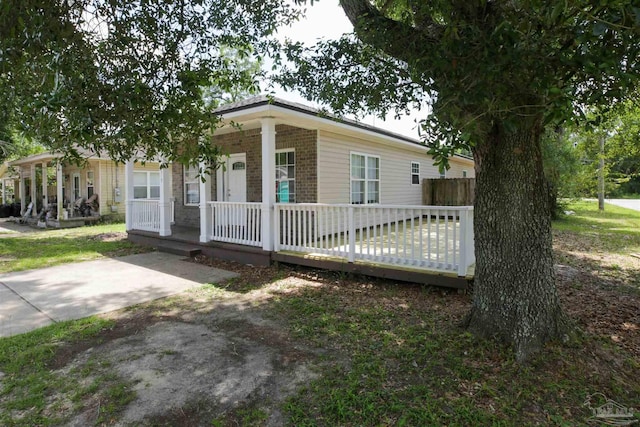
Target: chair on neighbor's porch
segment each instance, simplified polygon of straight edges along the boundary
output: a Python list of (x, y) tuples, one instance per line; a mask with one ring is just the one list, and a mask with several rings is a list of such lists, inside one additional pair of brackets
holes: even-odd
[(24, 214), (18, 219), (18, 223), (22, 224), (26, 224), (27, 223), (27, 219), (31, 216), (33, 210), (33, 206), (34, 206), (33, 202), (30, 202), (28, 205), (26, 210)]

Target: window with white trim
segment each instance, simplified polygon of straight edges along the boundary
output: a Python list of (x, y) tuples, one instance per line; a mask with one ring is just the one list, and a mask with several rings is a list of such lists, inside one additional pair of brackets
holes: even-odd
[(296, 203), (296, 184), (295, 179), (296, 175), (295, 166), (295, 150), (291, 149), (285, 150), (277, 150), (275, 156), (276, 186), (276, 202), (281, 203)]
[(77, 172), (72, 174), (72, 183), (73, 201), (78, 200), (80, 197), (81, 192), (80, 185), (80, 173)]
[(467, 178), (468, 174), (467, 170), (463, 170), (462, 172), (462, 176), (463, 178)]
[(351, 153), (350, 162), (351, 192), (351, 204), (367, 204), (380, 203), (380, 157), (366, 154), (355, 153)]
[(190, 165), (186, 166), (183, 166), (184, 184), (184, 206), (198, 206), (200, 202), (200, 182), (198, 177), (199, 171), (199, 165)]
[(418, 162), (411, 162), (411, 183), (412, 185), (416, 185), (420, 184), (420, 163)]
[(94, 193), (94, 171), (88, 171), (87, 170), (86, 175), (87, 199), (88, 198), (90, 198)]
[(158, 171), (133, 171), (133, 188), (134, 192), (133, 197), (135, 199), (160, 199), (160, 175)]

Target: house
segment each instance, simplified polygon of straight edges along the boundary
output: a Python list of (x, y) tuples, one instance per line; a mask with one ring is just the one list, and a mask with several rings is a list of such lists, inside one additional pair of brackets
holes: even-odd
[[(312, 264), (311, 256), (322, 262), (338, 259), (341, 268), (361, 262), (422, 269), (464, 277), (469, 266), (473, 264), (472, 207), (422, 207), (422, 180), (428, 178), (445, 178), (433, 164), (425, 146), (418, 141), (358, 122), (336, 118), (304, 105), (261, 96), (224, 106), (217, 111), (228, 125), (215, 131), (211, 142), (221, 147), (226, 155), (222, 160), (223, 165), (202, 181), (198, 176), (198, 168), (175, 164), (160, 172), (160, 195), (157, 201), (127, 199), (127, 229), (131, 240), (158, 246), (170, 240), (188, 243), (205, 254), (257, 264), (282, 261)], [(474, 177), (474, 160), (463, 156), (453, 156), (445, 177)], [(128, 162), (126, 171), (128, 194), (134, 193), (134, 162)], [(175, 223), (171, 225), (170, 200), (175, 200)]]
[[(35, 201), (31, 214), (34, 219), (42, 217), (42, 213), (46, 211), (45, 218), (48, 226), (59, 227), (79, 226), (96, 220), (103, 215), (124, 216), (126, 203), (124, 165), (116, 162), (105, 156), (94, 155), (88, 152), (82, 153), (87, 161), (82, 165), (60, 163), (58, 154), (46, 152), (8, 162), (17, 173), (13, 178), (16, 189), (16, 201), (21, 202), (21, 215), (25, 214), (28, 204)], [(136, 163), (135, 176), (136, 182), (145, 184), (146, 190), (152, 193), (157, 189), (156, 185), (159, 175), (159, 163), (147, 162), (144, 166)], [(96, 200), (90, 208), (80, 202), (88, 200)], [(134, 197), (141, 197), (142, 186), (138, 186)]]

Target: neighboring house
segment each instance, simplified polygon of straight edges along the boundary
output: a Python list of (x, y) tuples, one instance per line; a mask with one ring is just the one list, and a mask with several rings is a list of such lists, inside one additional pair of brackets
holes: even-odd
[[(222, 107), (218, 111), (227, 123), (241, 124), (241, 130), (229, 125), (216, 131), (211, 143), (220, 146), (225, 154), (223, 166), (201, 181), (196, 168), (175, 164), (160, 173), (160, 195), (157, 202), (128, 200), (127, 228), (131, 239), (153, 243), (151, 238), (170, 239), (198, 243), (202, 252), (253, 263), (263, 263), (279, 259), (284, 251), (314, 253), (345, 257), (351, 264), (359, 259), (452, 272), (464, 276), (472, 260), (472, 254), (471, 207), (447, 208), (447, 213), (430, 211), (422, 206), (422, 180), (443, 177), (427, 152), (427, 147), (415, 140), (358, 122), (331, 117), (307, 106), (278, 99), (256, 97)], [(446, 178), (475, 176), (473, 159), (461, 156), (453, 156)], [(406, 240), (407, 233), (426, 235), (411, 251)], [(130, 162), (126, 173), (129, 189), (133, 184), (134, 164)], [(175, 199), (175, 225), (170, 223), (170, 199)], [(439, 243), (435, 240), (446, 241), (439, 255), (432, 251)], [(423, 233), (422, 228), (432, 224), (434, 228)], [(364, 250), (362, 242), (365, 237), (369, 240)], [(402, 249), (396, 244), (403, 238)]]
[[(47, 152), (8, 162), (17, 171), (16, 184), (17, 188), (16, 201), (21, 202), (21, 215), (25, 212), (29, 203), (35, 201), (31, 215), (35, 218), (40, 217), (44, 209), (47, 213), (46, 217), (48, 226), (63, 227), (80, 225), (104, 215), (117, 215), (124, 216), (127, 197), (125, 187), (124, 164), (115, 162), (109, 158), (85, 153), (86, 163), (81, 166), (59, 163), (59, 155)], [(142, 187), (145, 187), (145, 197), (153, 196), (159, 177), (159, 167), (157, 163), (148, 162), (145, 167), (139, 164), (135, 165), (136, 192), (133, 197), (141, 197)], [(82, 200), (88, 201), (93, 197), (97, 202), (92, 210), (79, 209)]]

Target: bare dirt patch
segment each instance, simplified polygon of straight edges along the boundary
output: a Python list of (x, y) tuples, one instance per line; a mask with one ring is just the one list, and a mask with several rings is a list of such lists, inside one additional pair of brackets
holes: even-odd
[(112, 232), (106, 233), (98, 234), (89, 238), (89, 240), (99, 241), (104, 242), (110, 242), (123, 241), (127, 239), (127, 232)]
[[(51, 365), (59, 376), (73, 376), (88, 389), (108, 375), (110, 387), (120, 383), (124, 391), (132, 396), (132, 401), (108, 413), (104, 403), (108, 398), (106, 390), (94, 390), (83, 395), (81, 403), (74, 408), (68, 396), (55, 396), (50, 400), (64, 411), (71, 425), (80, 426), (115, 422), (125, 425), (209, 425), (214, 418), (242, 419), (245, 408), (256, 407), (264, 418), (264, 425), (281, 425), (283, 421), (277, 404), (317, 375), (314, 370), (318, 350), (311, 350), (290, 339), (285, 328), (264, 314), (264, 304), (278, 292), (305, 285), (300, 279), (283, 278), (264, 287), (240, 294), (215, 288), (196, 290), (174, 298), (149, 303), (132, 310), (124, 310), (107, 315), (115, 321), (114, 326), (93, 339), (61, 347)], [(277, 268), (257, 270), (266, 277), (280, 274)]]

